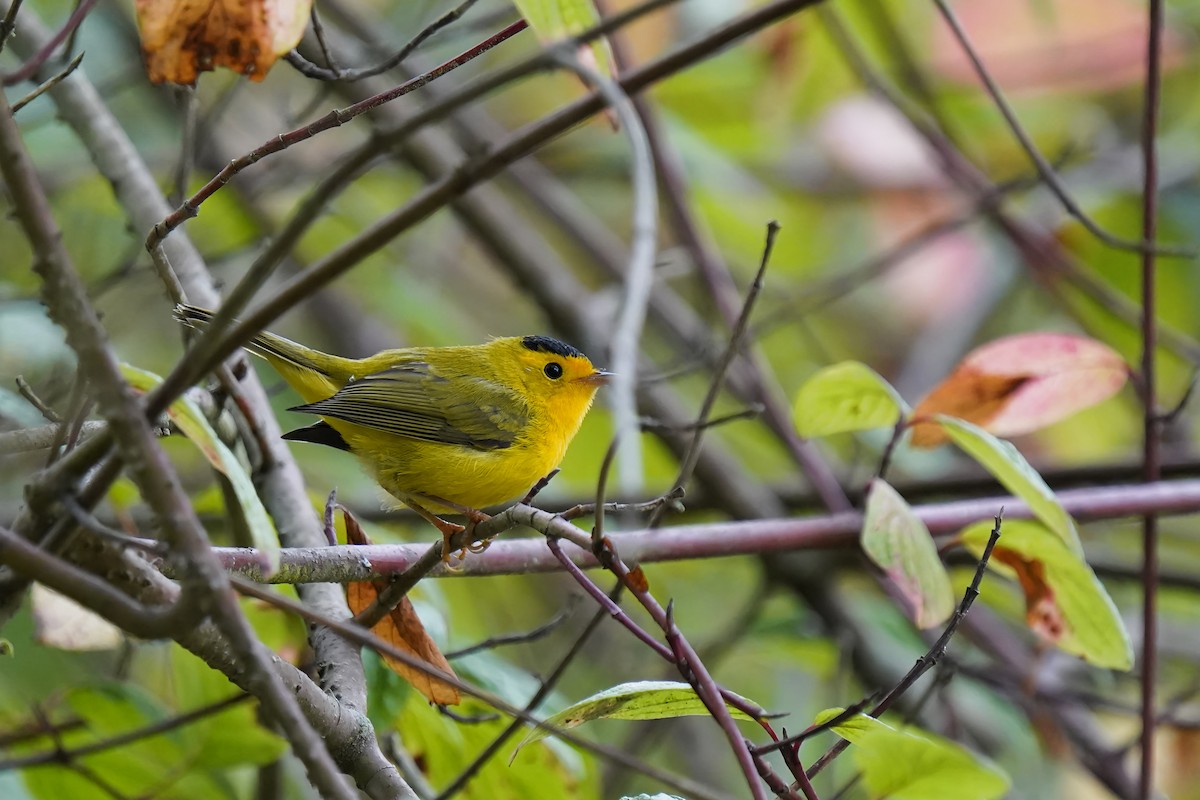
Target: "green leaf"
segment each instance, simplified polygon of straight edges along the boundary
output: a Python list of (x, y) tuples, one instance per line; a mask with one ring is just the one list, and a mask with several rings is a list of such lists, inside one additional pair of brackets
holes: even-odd
[[(1012, 783), (1000, 768), (953, 742), (930, 733), (907, 727), (898, 729), (861, 713), (833, 727), (834, 732), (854, 745), (853, 754), (861, 771), (869, 798), (895, 800), (988, 800), (1003, 797)], [(819, 713), (814, 721), (818, 725), (836, 717), (843, 709), (830, 709)]]
[[(275, 761), (287, 752), (287, 743), (280, 737), (259, 724), (254, 703), (243, 701), (193, 723), (186, 728), (191, 766), (199, 770), (219, 769), (243, 765), (263, 765)], [(170, 650), (170, 668), (175, 689), (175, 701), (180, 711), (184, 712), (218, 703), (238, 694), (239, 690), (226, 676), (180, 646), (173, 645)]]
[[(159, 722), (171, 715), (170, 711), (151, 695), (138, 686), (126, 683), (109, 683), (96, 686), (72, 690), (68, 697), (69, 706), (85, 723), (84, 727), (95, 737), (100, 738), (123, 734), (135, 729)], [(144, 738), (149, 754), (164, 759), (178, 755), (179, 747), (168, 736)]]
[[(73, 689), (66, 696), (67, 705), (83, 724), (63, 735), (62, 744), (66, 749), (76, 748), (144, 728), (167, 719), (171, 711), (142, 688), (129, 684), (106, 683), (97, 686)], [(180, 729), (102, 750), (80, 757), (80, 763), (123, 796), (143, 796), (169, 785), (176, 779), (183, 754)], [(28, 770), (24, 774), (28, 787), (40, 797), (91, 797), (86, 788), (79, 793), (57, 794), (53, 792), (74, 792), (78, 789), (70, 780), (51, 774), (55, 772), (70, 772), (60, 766)]]
[(955, 602), (948, 575), (938, 554), (937, 548), (927, 527), (897, 492), (884, 480), (874, 479), (868, 490), (861, 544), (868, 557), (885, 571), (911, 604), (915, 624), (922, 629), (942, 624), (954, 610)]
[(1011, 493), (1027, 503), (1036, 517), (1050, 530), (1060, 537), (1072, 551), (1082, 556), (1083, 551), (1074, 522), (1042, 478), (1011, 443), (1000, 439), (972, 424), (952, 417), (937, 415), (932, 420), (940, 425), (955, 444), (989, 472)]
[(847, 432), (893, 426), (908, 409), (894, 388), (875, 372), (861, 362), (847, 361), (824, 368), (815, 373), (800, 389), (795, 400), (793, 418), (797, 431), (805, 438)]
[[(1088, 564), (1056, 535), (1037, 522), (1022, 520), (1006, 520), (989, 565), (1002, 573), (1018, 579), (1026, 596), (1027, 622), (1040, 636), (1065, 651), (1077, 655), (1098, 666), (1127, 671), (1133, 666), (1133, 653), (1130, 638), (1115, 604)], [(987, 543), (993, 522), (980, 522), (964, 530), (959, 539), (973, 554), (980, 555)]]
[[(502, 759), (488, 759), (462, 791), (454, 796), (463, 800), (528, 800), (532, 798), (570, 798), (574, 800), (597, 800), (593, 757), (553, 740), (547, 740), (527, 747), (521, 759), (510, 765)], [(504, 731), (508, 719), (494, 719), (474, 724), (464, 725), (441, 714), (418, 693), (409, 691), (407, 705), (397, 719), (397, 728), (405, 748), (422, 766), (430, 782), (436, 786), (446, 786)], [(471, 698), (464, 698), (464, 703), (456, 709), (463, 715), (485, 714), (490, 708)]]
[[(568, 729), (596, 719), (650, 720), (710, 714), (690, 684), (680, 682), (660, 681), (642, 681), (621, 684), (602, 691), (574, 704), (545, 720), (548, 725)], [(546, 737), (550, 733), (542, 728), (534, 728), (514, 750), (514, 757), (523, 746)], [(735, 719), (752, 720), (747, 714), (731, 707), (731, 714)]]
[[(519, 11), (542, 42), (553, 42), (580, 34), (596, 26), (600, 21), (600, 17), (592, 0), (513, 0)], [(586, 51), (594, 62), (591, 66), (603, 75), (612, 77), (611, 60), (607, 40), (602, 37), (593, 41)]]
[[(169, 406), (167, 413), (187, 438), (195, 444), (213, 467), (226, 475), (232, 487), (252, 536), (254, 546), (264, 561), (263, 568), (267, 578), (278, 570), (279, 563), (279, 538), (271, 518), (260, 501), (250, 478), (234, 454), (218, 437), (199, 408), (185, 396), (179, 398)], [(121, 364), (122, 373), (131, 386), (143, 392), (149, 391), (163, 382), (159, 376), (127, 364)]]

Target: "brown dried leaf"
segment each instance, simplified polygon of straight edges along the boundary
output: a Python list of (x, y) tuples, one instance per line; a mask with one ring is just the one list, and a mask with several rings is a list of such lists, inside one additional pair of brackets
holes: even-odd
[(292, 49), (299, 42), (308, 21), (313, 0), (136, 0), (137, 19), (148, 76), (154, 83), (169, 82), (193, 85), (199, 73), (224, 66), (260, 82), (278, 57)]
[[(373, 633), (396, 648), (452, 675), (454, 670), (424, 628), (411, 602), (406, 596), (391, 612), (372, 628)], [(462, 699), (457, 688), (386, 654), (381, 654), (385, 664), (419, 691), (431, 702), (440, 705), (457, 705)], [(387, 586), (387, 580), (352, 582), (346, 585), (347, 602), (353, 615), (358, 615), (371, 606), (378, 596)], [(348, 543), (354, 545), (367, 545), (371, 542), (354, 516), (343, 508)]]
[(361, 546), (371, 544), (370, 538), (366, 535), (356, 517), (347, 509), (342, 507), (344, 521), (346, 533), (346, 538), (347, 544)]
[(1026, 601), (1026, 615), (1028, 627), (1053, 644), (1059, 643), (1069, 631), (1068, 624), (1056, 599), (1054, 589), (1047, 583), (1044, 562), (1025, 558), (1015, 552), (998, 545), (993, 552), (992, 558), (1006, 565), (1015, 572)]
[(644, 572), (640, 566), (635, 566), (628, 574), (629, 583), (631, 589), (637, 592), (642, 593), (649, 591), (649, 586), (648, 579)]
[[(911, 414), (914, 419), (927, 418), (939, 413), (965, 420), (986, 428), (986, 423), (1002, 409), (1009, 398), (1027, 379), (1022, 376), (989, 375), (969, 366), (960, 366), (917, 405)], [(912, 426), (911, 444), (916, 447), (930, 448), (948, 442), (948, 436), (939, 424), (926, 422), (918, 422)]]
[[(423, 627), (409, 599), (405, 597), (391, 613), (372, 628), (372, 632), (398, 649), (452, 675), (454, 671)], [(386, 654), (380, 654), (388, 667), (407, 681), (431, 702), (440, 705), (456, 705), (462, 700), (457, 688)], [(353, 582), (346, 586), (347, 601), (352, 612), (357, 615), (370, 606), (387, 582)]]

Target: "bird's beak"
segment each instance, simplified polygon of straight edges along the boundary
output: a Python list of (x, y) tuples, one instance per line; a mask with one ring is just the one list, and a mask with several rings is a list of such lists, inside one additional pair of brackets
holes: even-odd
[(597, 370), (589, 375), (579, 378), (577, 381), (590, 384), (603, 385), (607, 383), (609, 379), (614, 373), (602, 370)]

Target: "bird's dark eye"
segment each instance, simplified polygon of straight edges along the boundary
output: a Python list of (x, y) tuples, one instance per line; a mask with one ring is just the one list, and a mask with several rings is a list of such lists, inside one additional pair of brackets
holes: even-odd
[(563, 373), (563, 369), (562, 365), (556, 362), (549, 362), (544, 368), (544, 372), (547, 377), (551, 379), (557, 379), (562, 377)]

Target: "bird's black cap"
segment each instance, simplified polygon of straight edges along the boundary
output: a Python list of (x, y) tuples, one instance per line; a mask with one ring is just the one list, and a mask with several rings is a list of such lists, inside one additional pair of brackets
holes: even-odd
[(522, 345), (529, 350), (536, 352), (547, 352), (564, 357), (585, 357), (583, 353), (574, 347), (554, 338), (543, 336), (527, 336), (522, 339)]

